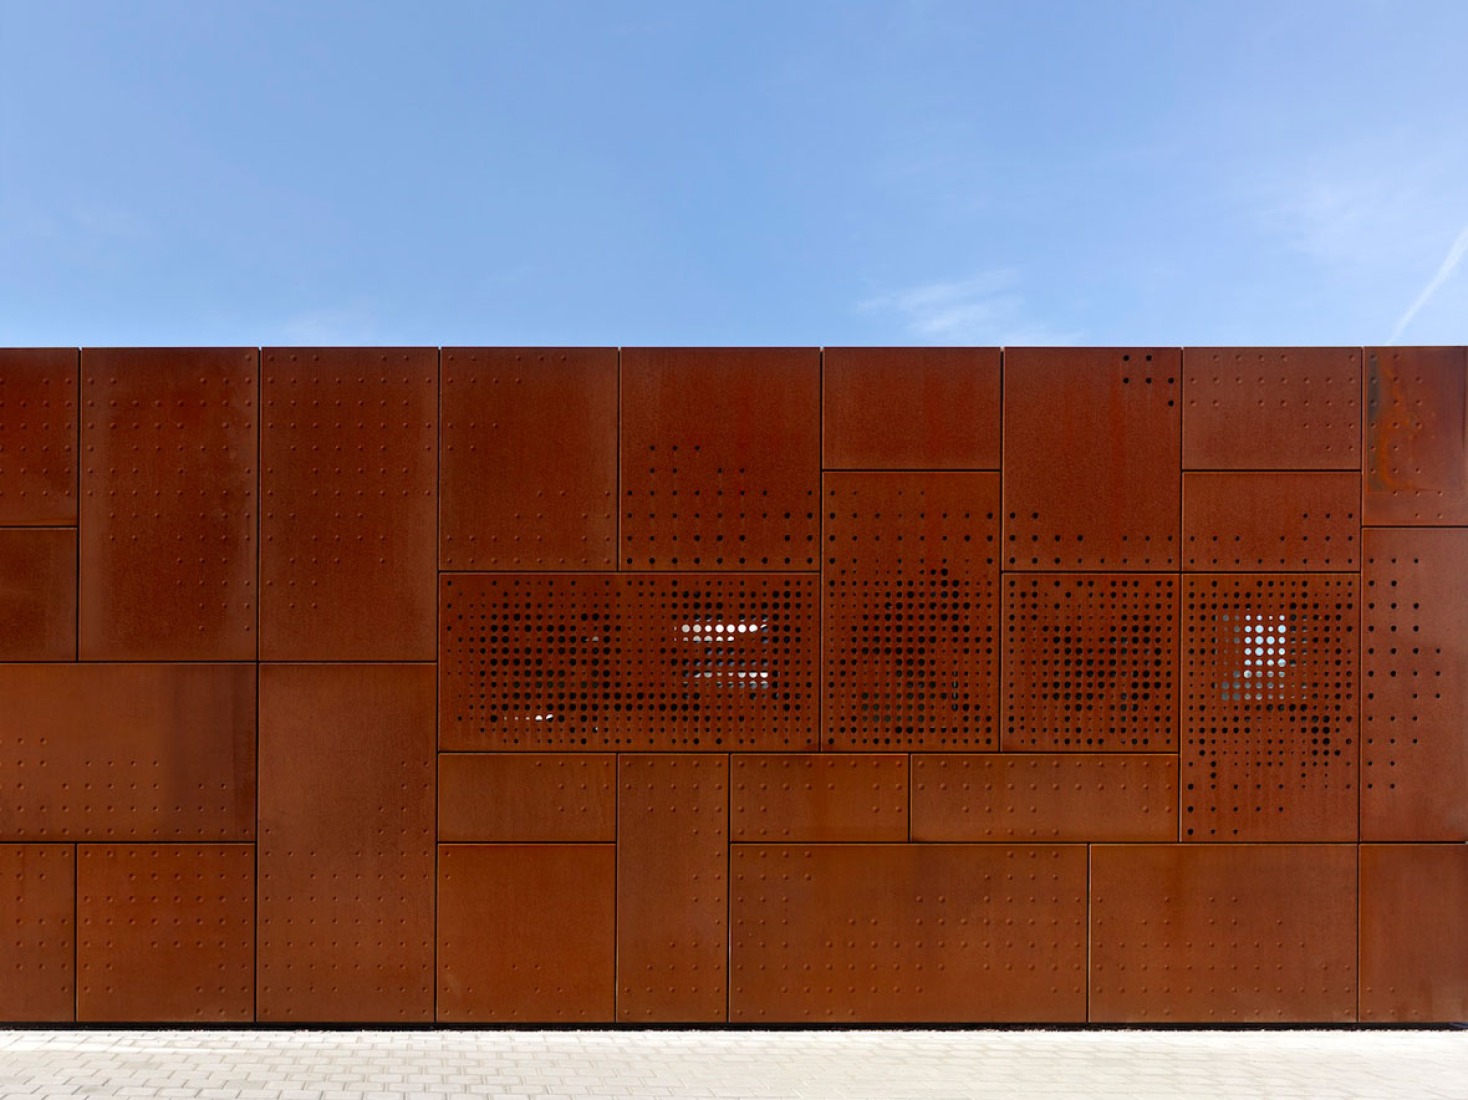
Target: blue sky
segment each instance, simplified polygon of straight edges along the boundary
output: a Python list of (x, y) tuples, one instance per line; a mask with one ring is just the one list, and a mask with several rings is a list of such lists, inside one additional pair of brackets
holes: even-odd
[(394, 3), (0, 0), (0, 345), (211, 344), (1319, 344), (1468, 343), (1468, 3), (1039, 0), (926, 2), (550, 0)]

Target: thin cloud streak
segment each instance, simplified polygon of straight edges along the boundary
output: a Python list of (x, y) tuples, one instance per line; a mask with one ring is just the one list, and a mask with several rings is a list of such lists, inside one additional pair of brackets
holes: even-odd
[(1394, 345), (1418, 313), (1454, 273), (1468, 252), (1468, 226), (1466, 224), (1452, 245), (1436, 273), (1398, 321), (1388, 342)]
[(1017, 280), (1014, 271), (996, 270), (961, 280), (928, 283), (867, 299), (857, 307), (864, 312), (886, 312), (900, 317), (908, 334), (925, 343), (983, 345), (1048, 345), (1080, 343), (1080, 334), (1054, 331), (1026, 320), (1024, 298), (1012, 289)]

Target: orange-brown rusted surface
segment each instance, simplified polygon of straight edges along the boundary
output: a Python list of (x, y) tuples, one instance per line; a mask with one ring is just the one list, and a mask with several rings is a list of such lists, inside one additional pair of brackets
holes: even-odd
[(0, 349), (0, 526), (76, 525), (77, 519), (78, 354), (75, 349)]
[(1360, 477), (1354, 472), (1188, 472), (1183, 477), (1183, 564), (1185, 571), (1340, 571), (1360, 568)]
[(1468, 524), (1468, 349), (1461, 347), (1429, 348), (1368, 348), (1365, 355), (1366, 420), (1364, 522), (1370, 525), (1449, 526)]
[(69, 844), (0, 844), (0, 947), (0, 1019), (17, 1023), (67, 1023), (75, 1019), (74, 961), (75, 957), (75, 887), (74, 846)]
[(737, 754), (732, 756), (730, 837), (733, 841), (798, 842), (904, 841), (908, 840), (908, 758), (906, 754), (825, 753), (817, 754)]
[(1461, 844), (1362, 844), (1360, 851), (1360, 1018), (1363, 1023), (1401, 1022), (1460, 1023), (1468, 1019), (1468, 937), (1463, 936), (1463, 913), (1468, 910), (1468, 846)]
[(443, 841), (517, 842), (538, 841), (614, 841), (616, 828), (616, 758), (614, 754), (576, 754), (444, 753), (439, 756), (438, 791), (438, 836)]
[(68, 661), (76, 659), (77, 587), (76, 532), (69, 529), (36, 528), (32, 529), (0, 529), (0, 661)]

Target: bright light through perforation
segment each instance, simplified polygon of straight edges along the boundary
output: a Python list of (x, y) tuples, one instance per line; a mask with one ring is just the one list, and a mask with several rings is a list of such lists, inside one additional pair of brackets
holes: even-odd
[(1238, 667), (1233, 670), (1230, 681), (1220, 685), (1223, 700), (1264, 701), (1278, 700), (1285, 685), (1286, 670), (1291, 664), (1286, 643), (1298, 647), (1300, 640), (1284, 614), (1247, 613), (1231, 622), (1229, 615), (1220, 617), (1236, 651), (1241, 654)]
[(767, 623), (727, 622), (686, 622), (681, 624), (679, 632), (683, 641), (690, 644), (717, 648), (707, 649), (685, 662), (685, 675), (691, 680), (713, 680), (720, 683), (755, 689), (770, 688), (771, 671), (746, 667), (758, 661), (754, 654), (738, 648), (725, 648), (752, 641), (768, 642)]

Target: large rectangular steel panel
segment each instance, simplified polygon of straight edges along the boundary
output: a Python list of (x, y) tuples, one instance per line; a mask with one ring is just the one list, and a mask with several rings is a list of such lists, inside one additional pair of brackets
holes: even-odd
[(999, 469), (1000, 459), (1001, 393), (1001, 351), (997, 348), (908, 348), (825, 348), (822, 363), (823, 465), (829, 469)]
[(276, 661), (432, 661), (434, 653), (437, 550), (438, 357), (435, 349), (336, 348), (332, 349), (267, 349), (263, 354), (263, 388), (261, 560), (261, 659)]
[(1186, 606), (1182, 837), (1194, 841), (1354, 841), (1358, 835), (1358, 576), (1354, 574), (1257, 574), (1186, 576)]
[(1362, 844), (1360, 850), (1360, 1021), (1378, 1023), (1428, 1022), (1461, 1024), (1468, 1019), (1468, 936), (1463, 933), (1468, 914), (1468, 846), (1460, 844)]
[(904, 754), (861, 753), (779, 754), (739, 754), (732, 755), (731, 814), (733, 841), (859, 842), (908, 840), (908, 757)]
[(1252, 471), (1248, 472), (1191, 472), (1184, 474), (1184, 571), (1338, 571), (1359, 569), (1361, 533), (1359, 473)]
[(77, 522), (78, 352), (73, 348), (49, 349), (0, 349), (0, 525), (71, 525)]
[(1175, 349), (1016, 349), (1005, 350), (1003, 468), (1005, 563), (1008, 568), (1042, 570), (1169, 570), (1177, 568), (1181, 487), (1180, 353)]
[(775, 846), (738, 844), (732, 847), (733, 878), (730, 1020), (740, 1024), (1066, 1022), (1086, 1019), (1086, 850), (1084, 846), (1021, 847), (998, 845), (861, 845)]
[(442, 841), (500, 842), (561, 841), (611, 841), (615, 840), (616, 759), (613, 754), (568, 753), (528, 754), (495, 753), (445, 754), (439, 756), (438, 795), (438, 838)]
[(0, 844), (0, 1023), (65, 1023), (75, 1019), (74, 965), (75, 951), (74, 846), (67, 844)]
[(1468, 530), (1458, 529), (1367, 529), (1365, 539), (1362, 679), (1363, 763), (1361, 805), (1362, 840), (1468, 840), (1468, 629)]
[(35, 528), (31, 529), (0, 529), (0, 661), (64, 661), (76, 659), (77, 587), (76, 530), (70, 529)]
[(1356, 1016), (1356, 847), (1352, 845), (1098, 845), (1091, 847), (1091, 1023), (1233, 1024), (1254, 1023), (1344, 1023)]
[(614, 569), (617, 557), (618, 353), (615, 348), (536, 349), (518, 348), (444, 348), (442, 355), (439, 566), (456, 570)]
[(432, 1019), (435, 861), (434, 678), (432, 665), (268, 664), (260, 669), (260, 718), (258, 1015), (269, 1022), (420, 1022)]
[(1370, 525), (1406, 525), (1447, 526), (1468, 524), (1468, 348), (1460, 347), (1366, 349), (1366, 426), (1364, 522)]
[(216, 840), (248, 840), (254, 837), (256, 670), (253, 664), (21, 664), (0, 667), (0, 840)]
[(449, 844), (440, 846), (439, 864), (437, 1020), (446, 1023), (607, 1023), (613, 1021), (615, 998), (615, 889), (616, 847), (611, 844)]
[(911, 838), (915, 841), (1045, 841), (1175, 841), (1178, 836), (1177, 756), (1157, 754), (1003, 754), (915, 754), (912, 759)]
[(1359, 348), (1199, 348), (1183, 348), (1183, 463), (1187, 469), (1360, 470), (1362, 352)]
[(632, 1023), (713, 1023), (727, 1020), (728, 882), (728, 757), (696, 754), (624, 754), (619, 757), (617, 872), (617, 1020)]
[(257, 656), (256, 537), (258, 353), (254, 348), (235, 349), (85, 349), (81, 358), (80, 656), (85, 660), (252, 660)]
[(825, 687), (823, 713), (825, 747), (869, 750), (902, 747), (994, 748), (998, 659), (1000, 487), (998, 474), (950, 472), (842, 472), (823, 475), (825, 554), (823, 624)]
[(1009, 574), (1004, 577), (1002, 703), (1002, 746), (1006, 751), (1145, 752), (1176, 748), (1179, 584), (1176, 576), (1121, 574)]
[(255, 875), (253, 844), (195, 845), (82, 844), (77, 848), (77, 1019), (85, 1023), (240, 1022), (254, 1019)]
[(648, 570), (814, 570), (819, 567), (820, 353), (817, 349), (735, 348), (629, 348), (622, 351), (620, 464), (622, 512), (620, 530), (623, 567)]

